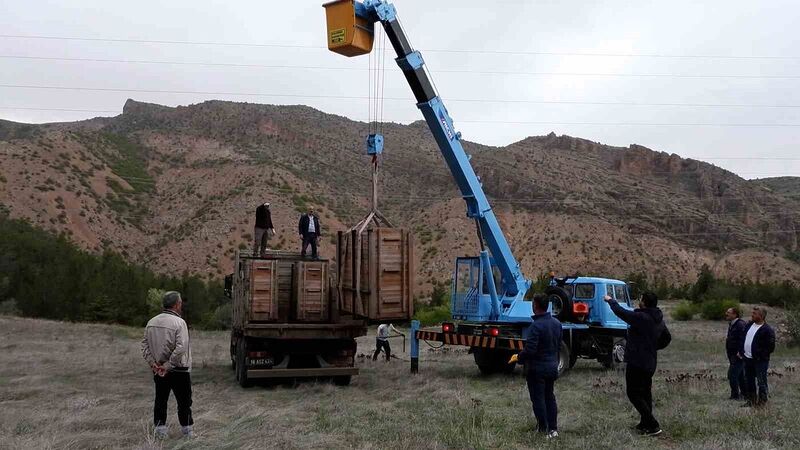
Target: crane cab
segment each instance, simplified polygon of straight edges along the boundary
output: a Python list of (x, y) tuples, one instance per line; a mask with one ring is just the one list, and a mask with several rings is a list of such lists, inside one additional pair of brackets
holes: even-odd
[(350, 57), (368, 54), (372, 51), (374, 37), (374, 30), (373, 23), (356, 14), (356, 2), (352, 0), (337, 0), (323, 4), (326, 12), (328, 50)]

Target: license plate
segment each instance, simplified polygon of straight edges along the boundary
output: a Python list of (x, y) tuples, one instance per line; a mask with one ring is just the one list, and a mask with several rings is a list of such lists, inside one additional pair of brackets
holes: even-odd
[(250, 365), (253, 366), (266, 366), (271, 367), (273, 364), (273, 359), (271, 358), (261, 358), (257, 359), (251, 359), (250, 361)]

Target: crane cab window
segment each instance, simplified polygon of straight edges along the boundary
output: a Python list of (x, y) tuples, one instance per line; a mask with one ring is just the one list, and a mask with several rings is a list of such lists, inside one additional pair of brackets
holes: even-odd
[(613, 285), (614, 289), (614, 296), (617, 301), (626, 303), (626, 304), (630, 305), (630, 299), (625, 285)]
[(574, 299), (593, 299), (595, 296), (595, 288), (594, 284), (575, 284), (575, 289)]
[(469, 259), (457, 260), (457, 266), (455, 284), (455, 294), (466, 294), (473, 290), (477, 290), (479, 285), (480, 277), (480, 266), (478, 260)]

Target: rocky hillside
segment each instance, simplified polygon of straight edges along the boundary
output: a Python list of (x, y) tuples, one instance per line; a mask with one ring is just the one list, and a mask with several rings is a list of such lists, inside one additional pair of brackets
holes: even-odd
[[(297, 248), (296, 222), (299, 212), (311, 204), (321, 211), (324, 232), (322, 254), (333, 255), (335, 232), (355, 223), (366, 213), (370, 189), (369, 160), (363, 153), (366, 124), (301, 106), (278, 106), (214, 101), (174, 108), (128, 100), (121, 116), (68, 123), (31, 125), (0, 121), (0, 203), (15, 217), (23, 217), (55, 232), (63, 232), (88, 249), (112, 248), (159, 271), (178, 273), (187, 271), (217, 278), (230, 270), (234, 250), (251, 248), (253, 211), (261, 201), (271, 201), (278, 234), (274, 247)], [(796, 254), (800, 229), (799, 179), (748, 181), (713, 165), (632, 145), (628, 148), (611, 147), (575, 137), (550, 135), (526, 139), (502, 148), (465, 143), (514, 249), (529, 277), (550, 270), (620, 276), (639, 270), (675, 281), (691, 281), (704, 263), (724, 277), (769, 280), (800, 280), (800, 266), (787, 257)], [(394, 223), (416, 231), (420, 290), (431, 282), (448, 278), (454, 256), (475, 253), (474, 227), (465, 217), (463, 203), (425, 123), (417, 122), (409, 125), (387, 124), (384, 131), (387, 144), (381, 172), (381, 208)]]

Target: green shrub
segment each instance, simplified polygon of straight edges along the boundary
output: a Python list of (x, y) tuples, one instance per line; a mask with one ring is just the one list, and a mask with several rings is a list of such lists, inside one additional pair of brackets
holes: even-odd
[(794, 309), (787, 311), (786, 322), (787, 332), (789, 336), (789, 345), (796, 346), (800, 346), (800, 308), (794, 308)]
[(424, 307), (420, 308), (415, 311), (414, 319), (419, 320), (422, 326), (426, 326), (438, 324), (449, 321), (451, 319), (450, 312), (450, 304), (433, 307)]
[(703, 319), (710, 320), (725, 320), (725, 312), (732, 307), (739, 307), (739, 302), (734, 300), (705, 300), (700, 306), (700, 314)]
[(15, 299), (11, 299), (0, 302), (0, 315), (4, 315), (17, 316), (21, 314), (19, 310)]
[(695, 313), (695, 307), (690, 302), (686, 301), (682, 301), (675, 307), (671, 314), (672, 318), (679, 321), (685, 321), (692, 320)]

